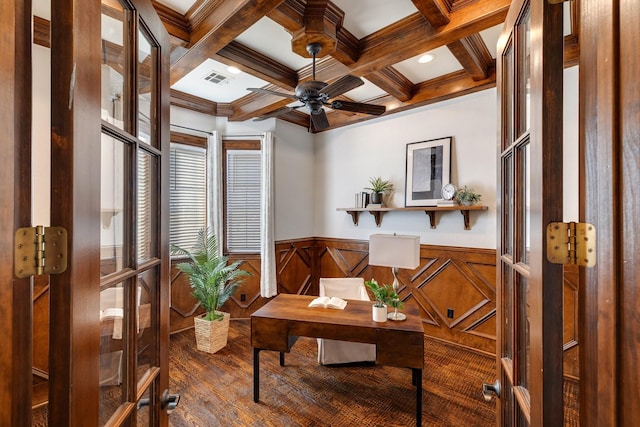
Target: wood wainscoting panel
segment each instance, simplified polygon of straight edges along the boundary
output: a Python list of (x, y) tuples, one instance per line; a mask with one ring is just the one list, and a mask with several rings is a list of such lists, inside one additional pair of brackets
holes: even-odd
[[(278, 293), (317, 295), (317, 280), (314, 280), (315, 260), (315, 247), (313, 238), (301, 239), (281, 241), (276, 243), (276, 264), (278, 287)], [(313, 286), (314, 281), (316, 283), (315, 292)]]
[[(493, 354), (495, 350), (495, 264), (496, 258), (495, 250), (421, 245), (420, 266), (414, 270), (400, 269), (398, 273), (399, 295), (403, 301), (417, 305), (420, 310), (426, 334), (447, 341)], [(381, 284), (391, 284), (393, 280), (392, 270), (388, 267), (373, 266), (368, 264), (368, 242), (338, 239), (316, 238), (319, 271), (320, 277), (362, 277), (366, 280), (374, 278)]]
[[(473, 248), (421, 245), (420, 266), (414, 270), (400, 269), (398, 274), (400, 298), (404, 301), (418, 306), (422, 317), (425, 334), (452, 343), (491, 354), (495, 354), (496, 312), (496, 255), (495, 250)], [(319, 277), (361, 277), (367, 280), (374, 278), (381, 283), (393, 283), (392, 268), (368, 265), (368, 241), (328, 238), (304, 238), (276, 242), (276, 262), (278, 293), (317, 295)], [(260, 296), (260, 257), (256, 255), (233, 257), (243, 260), (242, 268), (251, 273), (240, 289), (224, 306), (223, 310), (231, 313), (232, 318), (247, 318), (269, 300)], [(577, 310), (578, 269), (565, 268), (565, 373), (571, 377), (578, 377)], [(192, 296), (187, 279), (173, 267), (172, 282), (171, 332), (193, 327), (192, 317), (203, 312)]]

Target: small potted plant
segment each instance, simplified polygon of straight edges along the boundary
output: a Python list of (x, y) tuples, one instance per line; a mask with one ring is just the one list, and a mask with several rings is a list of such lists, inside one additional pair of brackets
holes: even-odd
[(365, 190), (371, 190), (371, 204), (382, 204), (382, 200), (383, 194), (393, 191), (393, 184), (388, 180), (384, 180), (380, 177), (373, 177), (369, 179), (370, 187), (366, 187)]
[(403, 303), (399, 301), (398, 295), (389, 284), (379, 285), (377, 281), (373, 278), (370, 280), (365, 282), (365, 284), (371, 291), (375, 300), (372, 311), (373, 320), (377, 322), (387, 322), (387, 306), (390, 305), (394, 306), (398, 301), (401, 305)]
[(476, 204), (477, 202), (481, 200), (481, 195), (465, 185), (464, 188), (457, 191), (455, 197), (460, 205), (469, 206)]
[(194, 296), (205, 310), (206, 314), (194, 318), (197, 349), (205, 352), (214, 353), (226, 346), (228, 333), (230, 314), (219, 311), (222, 306), (233, 294), (242, 282), (241, 277), (250, 274), (238, 268), (242, 261), (236, 261), (230, 264), (228, 262), (228, 257), (219, 255), (216, 236), (205, 229), (201, 229), (198, 234), (198, 240), (192, 252), (174, 245), (172, 247), (172, 254), (186, 256), (189, 260), (178, 264), (177, 268), (183, 273), (188, 276)]

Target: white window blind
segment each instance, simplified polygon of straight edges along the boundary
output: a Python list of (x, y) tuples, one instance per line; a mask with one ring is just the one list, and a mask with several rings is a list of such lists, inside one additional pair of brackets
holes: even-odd
[(197, 239), (198, 231), (207, 226), (207, 200), (206, 181), (207, 177), (206, 160), (206, 149), (180, 144), (172, 144), (170, 152), (170, 243), (188, 250), (193, 248)]
[(226, 248), (229, 253), (260, 253), (260, 196), (261, 174), (261, 152), (257, 150), (235, 150), (231, 149), (226, 151), (226, 175), (225, 179), (226, 197), (225, 211), (226, 215)]

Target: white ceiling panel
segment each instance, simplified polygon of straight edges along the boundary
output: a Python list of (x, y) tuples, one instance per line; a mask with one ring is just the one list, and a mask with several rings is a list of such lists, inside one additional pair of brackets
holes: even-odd
[[(356, 102), (362, 102), (381, 96), (386, 95), (386, 92), (381, 89), (377, 86), (366, 79), (362, 78), (365, 84), (343, 94), (348, 98)], [(336, 99), (340, 99), (339, 95)]]
[(184, 15), (187, 14), (186, 13), (197, 0), (156, 0), (157, 2), (162, 4)]
[(235, 40), (267, 56), (296, 71), (312, 63), (309, 58), (305, 58), (291, 51), (291, 35), (282, 27), (265, 16), (241, 34)]
[(417, 61), (423, 54), (410, 58), (392, 66), (410, 80), (414, 84), (420, 83), (440, 76), (446, 74), (460, 70), (462, 67), (446, 46), (442, 46), (424, 54), (428, 53), (435, 55), (435, 59), (428, 63), (421, 64)]
[(391, 1), (387, 0), (333, 0), (332, 2), (345, 12), (343, 27), (360, 39), (401, 19), (418, 11), (411, 0), (395, 0)]
[[(227, 66), (217, 61), (211, 59), (207, 59), (192, 71), (172, 86), (173, 89), (206, 99), (216, 102), (230, 102), (250, 93), (246, 88), (251, 87), (260, 87), (265, 86), (267, 82), (242, 72), (238, 74), (232, 74), (227, 70)], [(204, 79), (212, 73), (215, 73), (225, 78), (221, 82), (217, 83)]]

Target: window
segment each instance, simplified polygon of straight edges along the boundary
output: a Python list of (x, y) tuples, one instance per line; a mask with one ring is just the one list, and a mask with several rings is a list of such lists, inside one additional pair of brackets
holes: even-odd
[(225, 253), (259, 253), (261, 237), (260, 232), (261, 166), (261, 153), (259, 141), (224, 141), (223, 146), (224, 170), (224, 211)]
[[(200, 146), (177, 143), (171, 143), (170, 159), (170, 243), (189, 250), (193, 248), (197, 239), (198, 231), (207, 226), (207, 164), (206, 139), (199, 138), (205, 142)], [(172, 142), (180, 139), (172, 134)]]

